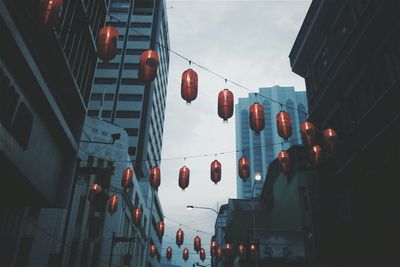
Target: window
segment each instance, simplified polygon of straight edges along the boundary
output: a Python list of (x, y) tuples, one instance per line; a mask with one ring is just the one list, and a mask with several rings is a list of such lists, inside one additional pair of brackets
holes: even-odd
[(128, 149), (128, 153), (131, 157), (132, 156), (136, 154), (136, 147), (129, 147)]
[(150, 36), (140, 35), (129, 35), (128, 37), (128, 41), (148, 41), (150, 40)]
[(120, 110), (116, 112), (116, 118), (139, 118), (140, 116), (140, 111), (122, 111)]
[(143, 85), (144, 83), (138, 79), (132, 78), (124, 78), (121, 80), (121, 84), (124, 85)]
[(95, 78), (94, 80), (94, 84), (116, 84), (117, 79), (115, 78)]
[(137, 63), (125, 63), (124, 65), (124, 69), (137, 69), (139, 68), (139, 64)]
[(138, 128), (125, 128), (126, 133), (127, 131), (128, 136), (138, 136)]
[(104, 96), (103, 98), (103, 94), (97, 93), (95, 93), (91, 95), (91, 100), (101, 100), (103, 99), (107, 101), (112, 101), (114, 98), (114, 94), (104, 94)]
[[(119, 67), (119, 63), (109, 63), (99, 62), (97, 66), (98, 69), (116, 69), (116, 71)], [(118, 55), (118, 50), (117, 53)]]
[(132, 22), (130, 25), (130, 27), (137, 28), (151, 28), (151, 23), (145, 22)]
[(142, 95), (140, 94), (120, 94), (119, 97), (119, 101), (135, 101), (139, 102), (142, 101)]
[(129, 55), (141, 55), (144, 50), (140, 49), (126, 49), (126, 54)]

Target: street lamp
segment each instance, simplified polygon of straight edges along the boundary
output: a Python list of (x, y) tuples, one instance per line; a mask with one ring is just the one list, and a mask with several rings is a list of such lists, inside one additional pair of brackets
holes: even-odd
[(218, 211), (212, 208), (208, 207), (195, 206), (191, 205), (187, 205), (186, 207), (188, 210), (197, 209), (206, 209), (211, 210), (217, 214), (218, 214)]
[[(253, 238), (255, 242), (255, 218), (254, 201), (254, 191), (256, 183), (262, 179), (262, 174), (259, 172), (255, 172), (254, 177), (255, 180), (253, 184), (252, 193), (252, 208), (253, 226)], [(255, 256), (256, 258), (256, 267), (258, 267), (258, 254), (257, 251)]]

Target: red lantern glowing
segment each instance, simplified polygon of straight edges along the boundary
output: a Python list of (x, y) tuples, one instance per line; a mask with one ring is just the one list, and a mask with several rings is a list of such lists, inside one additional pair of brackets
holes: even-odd
[(116, 55), (117, 51), (117, 47), (118, 33), (117, 29), (111, 26), (106, 26), (102, 28), (101, 28), (98, 35), (97, 42), (97, 49), (98, 57), (102, 60), (106, 62), (112, 60)]
[(232, 245), (230, 243), (226, 243), (224, 246), (224, 250), (226, 257), (229, 257), (231, 253), (232, 249)]
[(39, 17), (41, 22), (51, 28), (57, 25), (57, 24), (59, 20), (61, 11), (63, 4), (63, 0), (40, 0), (39, 7)]
[(115, 213), (118, 207), (118, 196), (115, 194), (113, 194), (110, 198), (108, 204), (108, 211), (111, 215)]
[(217, 160), (214, 160), (211, 164), (210, 168), (210, 172), (211, 180), (212, 181), (216, 184), (221, 180), (222, 171), (222, 167), (221, 163)]
[(263, 130), (265, 126), (264, 115), (264, 109), (263, 105), (262, 105), (257, 102), (256, 102), (252, 104), (249, 109), (250, 128), (257, 134), (258, 134)]
[(198, 253), (201, 249), (201, 238), (199, 236), (195, 236), (194, 241), (194, 250)]
[(182, 75), (181, 86), (181, 97), (188, 103), (189, 103), (197, 98), (198, 90), (198, 76), (197, 74), (194, 70), (190, 69), (185, 70)]
[(318, 166), (320, 164), (322, 152), (322, 148), (318, 145), (316, 145), (312, 147), (310, 151), (310, 160), (314, 166)]
[(131, 187), (132, 186), (133, 170), (130, 168), (126, 168), (123, 172), (121, 184), (124, 189), (127, 189)]
[(278, 133), (284, 140), (287, 140), (292, 134), (292, 128), (291, 121), (289, 113), (282, 111), (280, 111), (277, 115), (276, 117)]
[(166, 257), (168, 260), (169, 261), (172, 257), (172, 249), (169, 245), (166, 250)]
[(135, 208), (133, 212), (133, 222), (135, 226), (139, 226), (141, 222), (142, 212), (143, 212), (141, 208)]
[(222, 256), (223, 252), (222, 248), (217, 248), (217, 254), (218, 260), (222, 259)]
[(288, 152), (284, 150), (281, 150), (278, 154), (278, 160), (280, 168), (283, 173), (287, 175), (290, 173), (291, 167), (290, 156)]
[(178, 246), (179, 247), (183, 244), (184, 238), (184, 233), (182, 229), (178, 229), (177, 233), (176, 234), (176, 243)]
[(188, 260), (189, 256), (189, 250), (186, 248), (184, 248), (183, 253), (183, 258), (185, 262)]
[(161, 178), (160, 169), (159, 167), (152, 167), (150, 170), (150, 184), (156, 191), (160, 185), (161, 180), (159, 179)]
[(239, 244), (238, 247), (238, 252), (239, 256), (243, 257), (245, 254), (245, 250), (246, 252), (245, 247), (243, 244)]
[(323, 136), (324, 146), (328, 151), (333, 152), (335, 148), (337, 143), (338, 137), (336, 133), (333, 129), (329, 128), (328, 128), (323, 131)]
[(93, 183), (95, 184), (90, 185), (89, 190), (88, 197), (88, 201), (90, 201), (90, 202), (94, 201), (95, 196), (96, 196), (101, 192), (102, 188), (99, 184)]
[(206, 257), (206, 253), (204, 248), (201, 248), (200, 251), (200, 258), (202, 262), (203, 260), (203, 263)]
[(159, 63), (159, 57), (157, 53), (153, 50), (146, 50), (144, 51), (143, 51), (140, 57), (139, 66), (139, 79), (144, 82), (148, 82), (154, 80), (156, 76)]
[(214, 239), (212, 242), (211, 240), (210, 249), (210, 253), (211, 257), (215, 257), (214, 256), (217, 252), (217, 243)]
[(310, 122), (306, 121), (301, 124), (301, 128), (300, 130), (302, 138), (303, 144), (305, 144), (307, 146), (312, 147), (316, 142), (316, 130), (315, 126)]
[(238, 171), (239, 175), (243, 181), (247, 181), (245, 180), (248, 179), (250, 175), (250, 163), (248, 159), (249, 158), (243, 157), (240, 158), (238, 162)]
[(150, 249), (150, 255), (152, 258), (156, 255), (157, 251), (157, 247), (153, 244), (151, 244)]
[(165, 224), (163, 220), (160, 220), (157, 224), (157, 236), (160, 238), (162, 238), (164, 234), (165, 226)]
[(180, 169), (179, 174), (179, 178), (178, 182), (179, 186), (182, 190), (184, 190), (188, 187), (189, 183), (190, 173), (190, 169), (188, 167), (184, 166)]
[(256, 244), (253, 243), (249, 245), (249, 249), (250, 253), (255, 253), (257, 251), (257, 247)]
[(233, 116), (234, 106), (234, 97), (232, 92), (228, 89), (221, 90), (218, 96), (218, 113), (219, 117), (226, 121)]

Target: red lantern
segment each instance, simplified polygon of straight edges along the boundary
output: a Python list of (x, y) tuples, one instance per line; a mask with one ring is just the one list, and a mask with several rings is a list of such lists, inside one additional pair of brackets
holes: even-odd
[(211, 164), (210, 171), (211, 181), (212, 181), (216, 184), (221, 180), (221, 176), (222, 168), (221, 164), (218, 160), (214, 160)]
[(180, 169), (179, 174), (179, 179), (178, 183), (180, 188), (182, 188), (182, 190), (184, 190), (188, 187), (189, 183), (190, 173), (190, 169), (188, 167), (184, 166)]
[(287, 140), (292, 134), (292, 128), (291, 121), (289, 113), (282, 111), (280, 111), (277, 115), (276, 117), (278, 133), (283, 139)]
[(116, 211), (118, 207), (118, 196), (115, 194), (113, 194), (110, 198), (108, 204), (108, 211), (111, 215), (116, 212)]
[(250, 128), (257, 134), (258, 134), (263, 130), (265, 126), (264, 115), (264, 109), (263, 105), (262, 105), (257, 102), (256, 102), (252, 104), (249, 109), (250, 118)]
[(327, 148), (328, 151), (333, 152), (336, 146), (338, 137), (336, 133), (333, 129), (329, 128), (328, 128), (323, 131), (323, 135), (324, 147)]
[(63, 5), (63, 0), (40, 0), (39, 9), (39, 17), (42, 23), (52, 28), (53, 27), (57, 24), (59, 19), (61, 10)]
[(232, 249), (232, 245), (230, 243), (226, 243), (224, 246), (224, 250), (226, 257), (229, 257), (231, 253)]
[(99, 184), (93, 183), (95, 184), (90, 185), (89, 190), (88, 197), (88, 199), (91, 203), (94, 200), (95, 196), (99, 194), (101, 192), (102, 188)]
[(106, 62), (112, 60), (115, 56), (117, 51), (117, 47), (118, 33), (117, 29), (111, 26), (106, 26), (102, 28), (101, 28), (98, 35), (97, 42), (97, 49), (98, 57), (102, 60)]
[(239, 176), (243, 179), (241, 180), (246, 181), (247, 177), (248, 179), (250, 175), (250, 164), (249, 159), (243, 156), (243, 157), (240, 158), (238, 162), (238, 170)]
[(185, 262), (188, 260), (189, 256), (189, 250), (186, 248), (184, 248), (183, 253), (183, 258)]
[(178, 246), (179, 247), (183, 244), (184, 238), (184, 233), (182, 229), (178, 229), (177, 233), (176, 234), (176, 243)]
[(239, 244), (238, 247), (238, 252), (239, 256), (243, 257), (245, 254), (245, 246), (243, 244)]
[(135, 208), (133, 212), (133, 222), (135, 226), (139, 226), (141, 222), (142, 213), (142, 209), (140, 208)]
[(200, 253), (200, 258), (204, 263), (204, 261), (206, 257), (206, 253), (204, 248), (201, 248)]
[(127, 189), (131, 187), (132, 185), (133, 170), (130, 168), (126, 168), (123, 172), (121, 184), (124, 189)]
[(150, 170), (150, 184), (156, 191), (160, 185), (160, 168), (156, 166), (157, 167), (152, 167)]
[(316, 140), (316, 131), (315, 126), (310, 122), (306, 121), (301, 124), (301, 128), (300, 130), (303, 142), (305, 145), (311, 147), (315, 144)]
[(198, 253), (201, 249), (201, 238), (199, 236), (195, 236), (194, 241), (194, 250)]
[(310, 159), (314, 166), (318, 166), (320, 163), (321, 159), (322, 149), (319, 145), (316, 145), (312, 147), (310, 151)]
[(218, 115), (225, 121), (226, 121), (233, 116), (234, 104), (234, 97), (232, 92), (228, 89), (221, 90), (218, 96)]
[(283, 173), (287, 175), (290, 173), (291, 167), (290, 156), (288, 152), (284, 150), (281, 150), (278, 154), (278, 163), (279, 161), (280, 168)]
[(214, 256), (217, 252), (217, 243), (214, 239), (214, 241), (211, 241), (210, 248), (210, 253), (211, 257), (215, 257)]
[(150, 249), (150, 255), (152, 258), (156, 255), (157, 251), (157, 247), (153, 244), (151, 244)]
[(198, 76), (197, 74), (194, 70), (190, 69), (185, 70), (182, 75), (181, 86), (181, 97), (188, 103), (189, 103), (197, 98), (198, 90)]
[(172, 249), (169, 245), (166, 250), (166, 257), (168, 260), (169, 261), (172, 257)]
[(249, 249), (250, 253), (255, 253), (257, 251), (257, 247), (256, 244), (253, 243), (249, 245)]
[(217, 254), (218, 260), (222, 259), (222, 256), (223, 252), (221, 248), (217, 248)]
[(159, 63), (159, 57), (157, 53), (153, 50), (147, 50), (143, 52), (142, 53), (140, 57), (139, 68), (139, 79), (144, 82), (148, 82), (154, 80), (156, 76)]
[(160, 220), (157, 224), (157, 234), (159, 238), (162, 238), (164, 234), (165, 224), (163, 220)]

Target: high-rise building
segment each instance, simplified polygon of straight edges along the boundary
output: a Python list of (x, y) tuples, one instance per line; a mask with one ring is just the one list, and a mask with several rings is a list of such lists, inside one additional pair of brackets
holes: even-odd
[[(247, 199), (252, 198), (253, 185), (255, 186), (254, 191), (254, 197), (260, 196), (269, 164), (276, 158), (279, 151), (283, 149), (287, 149), (292, 145), (301, 143), (300, 130), (299, 126), (306, 118), (307, 107), (306, 92), (295, 91), (293, 87), (286, 87), (274, 86), (259, 89), (259, 94), (250, 93), (248, 98), (239, 98), (239, 102), (235, 105), (236, 131), (236, 148), (239, 152), (237, 154), (237, 160), (243, 156), (247, 157), (250, 162), (251, 173), (249, 178), (244, 182), (237, 174), (237, 197), (240, 199)], [(265, 126), (264, 130), (257, 134), (249, 127), (249, 107), (253, 102), (258, 102), (264, 106)], [(289, 113), (292, 121), (292, 135), (286, 143), (278, 134), (277, 130), (276, 115), (283, 109)], [(262, 180), (255, 183), (254, 174), (260, 171)], [(286, 105), (281, 107), (279, 104), (272, 102), (260, 95), (260, 94), (275, 100)], [(288, 108), (287, 106), (293, 107), (296, 109)]]

